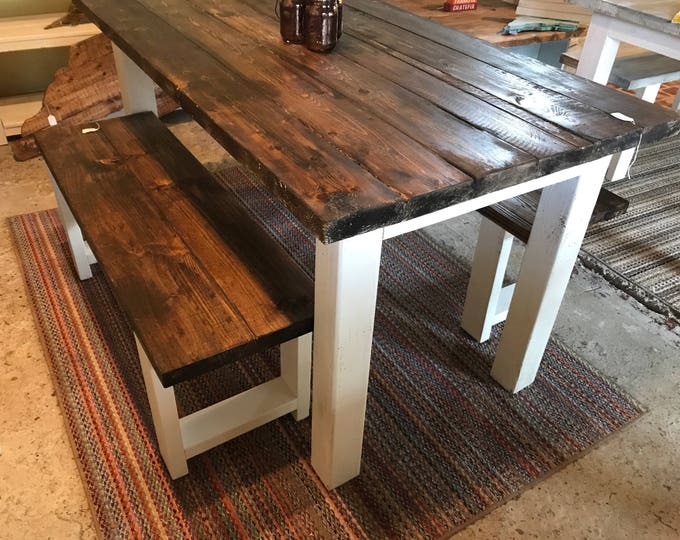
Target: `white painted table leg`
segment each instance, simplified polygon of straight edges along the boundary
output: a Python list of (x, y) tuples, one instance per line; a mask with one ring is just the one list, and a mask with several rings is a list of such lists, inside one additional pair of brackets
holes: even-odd
[(605, 157), (592, 163), (579, 177), (544, 188), (526, 250), (508, 316), (491, 373), (494, 379), (509, 391), (517, 392), (533, 382), (539, 367), (591, 215), (610, 159)]
[(153, 422), (161, 454), (171, 476), (174, 480), (188, 474), (188, 468), (173, 387), (165, 388), (160, 381), (136, 335), (135, 338), (137, 348), (148, 399), (151, 409)]
[(312, 333), (310, 333), (282, 344), (280, 350), (281, 376), (289, 388), (297, 397), (297, 408), (292, 414), (296, 420), (301, 420), (309, 416), (310, 404), (311, 382), (312, 340)]
[(601, 84), (606, 85), (608, 81), (618, 50), (620, 43), (621, 42), (609, 36), (608, 30), (609, 22), (606, 18), (601, 18), (598, 14), (594, 14), (591, 20), (587, 35), (579, 61), (576, 74), (594, 81)]
[(513, 241), (513, 236), (487, 218), (482, 217), (477, 243), (473, 259), (470, 278), (466, 295), (461, 324), (462, 328), (475, 339), (481, 342), (486, 341), (490, 336), (492, 326), (498, 321), (499, 313), (499, 302), (503, 288), (503, 281)]
[(325, 245), (317, 241), (316, 252), (314, 350), (311, 463), (324, 484), (330, 488), (335, 488), (359, 474), (360, 468), (373, 331), (383, 231), (377, 230), (332, 244)]
[(113, 47), (114, 59), (116, 66), (119, 82), (121, 89), (124, 111), (128, 114), (140, 112), (151, 111), (158, 116), (157, 103), (155, 93), (155, 86), (152, 80), (131, 60), (114, 44)]
[(77, 274), (80, 280), (85, 280), (92, 277), (91, 264), (95, 264), (96, 260), (89, 247), (83, 237), (82, 232), (52, 174), (48, 171), (57, 202), (57, 208), (59, 216), (67, 236), (68, 243)]

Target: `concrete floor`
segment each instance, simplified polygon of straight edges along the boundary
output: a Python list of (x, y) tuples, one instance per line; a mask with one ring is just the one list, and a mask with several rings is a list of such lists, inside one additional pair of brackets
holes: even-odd
[[(554, 332), (580, 356), (617, 382), (649, 409), (649, 413), (625, 431), (616, 434), (587, 455), (461, 532), (456, 538), (510, 539), (541, 538), (680, 539), (680, 329), (667, 327), (663, 320), (585, 269), (577, 265)], [(0, 370), (0, 539), (39, 538), (92, 538), (96, 536), (86, 497), (73, 456), (5, 220), (0, 221), (0, 339), (2, 363)], [(56, 206), (41, 159), (16, 164), (7, 147), (0, 147), (0, 218)], [(470, 215), (430, 229), (431, 234), (450, 247), (464, 262), (469, 260), (476, 232), (477, 215)], [(199, 159), (217, 161), (223, 156), (216, 145), (207, 143), (203, 132), (190, 122), (173, 128), (189, 147), (199, 149)]]

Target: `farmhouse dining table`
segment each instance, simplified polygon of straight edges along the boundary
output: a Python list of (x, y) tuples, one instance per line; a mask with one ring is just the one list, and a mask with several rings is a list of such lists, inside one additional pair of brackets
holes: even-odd
[[(680, 24), (672, 23), (673, 16), (680, 11), (680, 0), (570, 0), (570, 2), (590, 9), (593, 13), (576, 73), (581, 76), (595, 81), (601, 84), (606, 84), (615, 61), (620, 43), (628, 43), (655, 53), (680, 61)], [(630, 149), (615, 157), (607, 176), (614, 180), (624, 178), (632, 160), (635, 149)], [(643, 94), (642, 99), (654, 100), (656, 92)]]
[[(311, 463), (323, 482), (333, 489), (359, 474), (382, 241), (539, 188), (544, 189), (493, 370), (494, 377), (507, 389), (517, 390), (531, 382), (536, 374), (611, 154), (637, 144), (641, 137), (650, 142), (680, 131), (680, 117), (674, 113), (503, 50), (375, 0), (346, 0), (344, 11), (344, 31), (335, 50), (325, 55), (282, 42), (272, 0), (76, 0), (76, 4), (113, 40), (126, 111), (156, 110), (152, 80), (171, 95), (316, 237)], [(618, 119), (613, 112), (633, 118), (634, 122)]]

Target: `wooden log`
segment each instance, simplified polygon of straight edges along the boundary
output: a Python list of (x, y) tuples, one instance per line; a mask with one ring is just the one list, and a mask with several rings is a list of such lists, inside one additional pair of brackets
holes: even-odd
[(44, 28), (47, 29), (56, 28), (62, 26), (74, 26), (80, 24), (86, 24), (91, 22), (88, 17), (78, 9), (75, 5), (71, 4), (68, 9), (67, 14), (50, 24)]
[[(43, 106), (39, 113), (25, 121), (22, 127), (21, 138), (11, 144), (15, 160), (22, 161), (38, 156), (39, 152), (33, 137), (35, 133), (50, 126), (49, 119), (51, 114), (59, 124), (74, 125), (104, 118), (111, 114), (122, 110), (121, 92), (115, 67), (111, 42), (105, 35), (98, 35), (77, 44), (71, 47), (68, 64), (56, 72), (54, 81), (47, 88), (43, 101)], [(158, 110), (161, 116), (175, 110), (178, 106), (176, 102), (161, 90), (157, 89)]]

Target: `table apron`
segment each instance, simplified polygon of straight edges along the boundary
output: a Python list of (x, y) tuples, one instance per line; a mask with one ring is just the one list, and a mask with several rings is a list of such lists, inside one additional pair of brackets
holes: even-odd
[[(394, 237), (457, 217), (517, 196), (578, 177), (591, 168), (593, 161), (575, 166), (528, 181), (476, 197), (437, 211), (402, 222), (387, 226), (383, 230), (383, 238), (386, 239)], [(610, 157), (600, 159), (610, 159)]]

